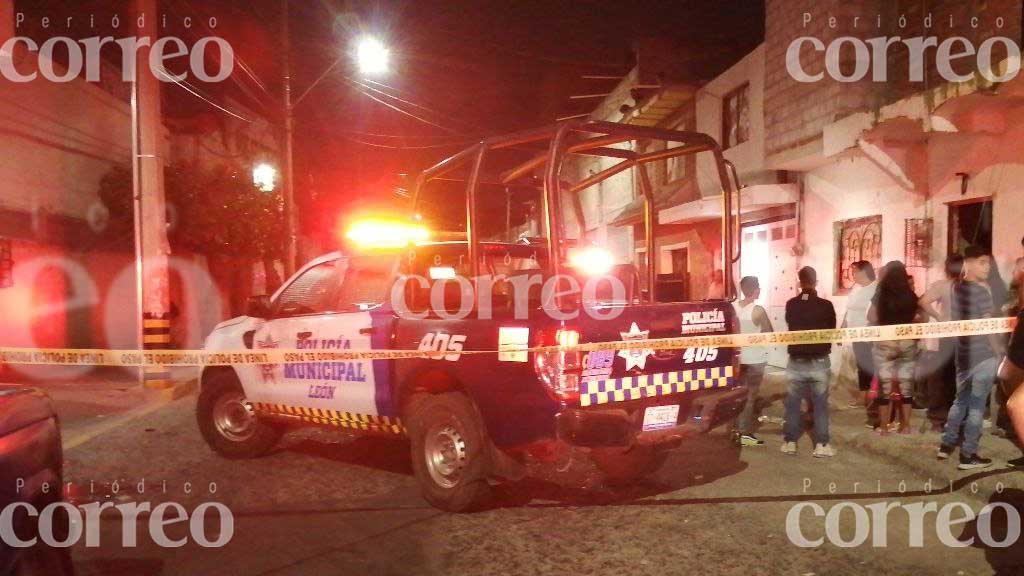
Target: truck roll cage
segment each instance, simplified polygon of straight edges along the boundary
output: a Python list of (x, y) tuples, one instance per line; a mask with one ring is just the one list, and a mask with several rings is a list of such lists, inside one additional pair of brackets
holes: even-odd
[[(627, 170), (657, 161), (704, 152), (713, 153), (722, 190), (722, 246), (724, 281), (728, 300), (737, 297), (732, 267), (741, 258), (739, 184), (734, 165), (724, 159), (720, 145), (705, 133), (672, 130), (582, 119), (576, 119), (510, 134), (487, 138), (423, 171), (417, 179), (413, 195), (413, 212), (418, 213), (425, 184), (436, 179), (452, 180), (450, 173), (469, 167), (468, 177), (454, 179), (466, 181), (466, 231), (471, 275), (476, 279), (480, 271), (480, 239), (478, 231), (477, 201), (480, 185), (485, 179), (483, 169), (488, 153), (511, 148), (538, 150), (535, 155), (497, 175), (488, 175), (486, 181), (508, 186), (543, 170), (542, 216), (548, 230), (547, 247), (552, 274), (561, 274), (563, 267), (561, 248), (564, 236), (561, 191), (572, 195), (577, 216), (583, 216), (578, 196), (581, 191)], [(637, 170), (636, 184), (644, 199), (644, 235), (648, 253), (647, 280), (649, 302), (654, 303), (658, 258), (654, 257), (655, 232), (658, 225), (655, 210), (653, 188), (646, 170)], [(564, 163), (569, 155), (596, 156), (622, 160), (565, 188), (559, 177)], [(645, 153), (611, 147), (617, 144), (642, 140), (672, 142), (680, 145)]]

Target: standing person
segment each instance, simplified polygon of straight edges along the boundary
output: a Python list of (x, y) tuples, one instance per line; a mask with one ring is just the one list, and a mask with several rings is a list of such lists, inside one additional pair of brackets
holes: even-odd
[[(797, 451), (797, 441), (801, 432), (801, 406), (803, 398), (809, 398), (812, 403), (814, 423), (814, 457), (832, 457), (835, 453), (829, 442), (829, 414), (828, 398), (831, 373), (830, 353), (833, 345), (829, 342), (820, 344), (789, 345), (788, 350), (790, 358), (787, 369), (789, 388), (785, 404), (785, 415), (783, 453), (795, 455)], [(816, 271), (810, 267), (804, 267), (798, 271), (801, 293), (786, 303), (786, 321), (790, 330), (816, 330), (836, 328), (836, 316), (833, 303), (818, 296), (816, 291), (817, 279)]]
[[(1003, 354), (1004, 348), (1000, 334), (987, 335), (958, 337), (955, 356), (957, 389), (955, 399), (950, 409), (937, 457), (945, 460), (952, 453), (960, 436), (960, 425), (964, 424), (963, 441), (960, 450), (958, 469), (966, 470), (990, 467), (992, 460), (979, 456), (978, 451), (985, 413), (998, 365), (997, 358)], [(989, 255), (980, 249), (972, 246), (964, 251), (964, 278), (955, 285), (952, 306), (952, 320), (965, 320), (992, 318), (994, 310), (992, 296), (986, 282), (989, 276), (992, 263)]]
[[(1008, 394), (1007, 411), (1015, 431), (1017, 438), (1024, 438), (1024, 386), (1020, 386), (1024, 379), (1024, 310), (1019, 310), (1017, 316), (1017, 323), (1010, 340), (1006, 357), (1001, 364), (999, 371), (999, 378), (1010, 393)], [(1024, 466), (1024, 457), (1009, 461), (1011, 465)]]
[[(847, 308), (842, 328), (863, 328), (869, 325), (868, 312), (877, 288), (876, 271), (869, 261), (857, 261), (851, 265), (856, 286), (851, 293), (847, 302)], [(878, 426), (879, 416), (878, 403), (868, 401), (868, 393), (875, 375), (875, 364), (872, 350), (874, 345), (870, 342), (854, 342), (852, 345), (857, 366), (858, 386), (860, 393), (860, 406), (866, 407), (867, 416), (866, 425), (872, 429)]]
[(712, 277), (712, 281), (709, 287), (707, 300), (720, 300), (725, 298), (724, 270), (718, 269), (714, 269)]
[(1017, 316), (1021, 309), (1021, 302), (1024, 297), (1024, 292), (1021, 285), (1024, 280), (1024, 256), (1016, 260), (1012, 274), (1010, 287), (1007, 302), (1004, 308), (1004, 312), (1006, 316)]
[[(927, 417), (931, 424), (933, 432), (942, 432), (949, 409), (956, 394), (956, 371), (954, 359), (956, 347), (956, 338), (943, 338), (938, 341), (939, 347), (929, 380), (927, 398)], [(952, 299), (954, 283), (961, 277), (963, 269), (963, 258), (959, 255), (952, 255), (944, 263), (945, 278), (932, 283), (919, 300), (919, 304), (926, 317), (930, 317), (939, 322), (949, 321), (951, 317)]]
[[(748, 388), (747, 402), (737, 420), (736, 427), (742, 446), (763, 446), (764, 442), (755, 436), (752, 429), (756, 402), (760, 386), (763, 380), (768, 356), (768, 347), (745, 347), (740, 350), (740, 382)], [(739, 284), (744, 298), (733, 304), (740, 323), (741, 333), (754, 333), (773, 332), (773, 327), (764, 308), (756, 303), (761, 293), (758, 279), (752, 275), (741, 279)]]
[[(915, 368), (919, 345), (916, 340), (877, 341), (874, 348), (874, 357), (881, 394), (888, 396), (881, 398), (880, 425), (876, 430), (883, 435), (887, 434), (891, 411), (897, 410), (900, 434), (911, 434), (910, 422)], [(868, 316), (874, 325), (885, 326), (914, 323), (920, 319), (918, 298), (911, 288), (905, 265), (899, 261), (892, 261), (883, 268), (876, 293)]]

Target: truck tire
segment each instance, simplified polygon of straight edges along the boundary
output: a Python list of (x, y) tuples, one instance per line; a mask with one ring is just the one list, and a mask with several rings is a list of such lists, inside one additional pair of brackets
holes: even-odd
[(256, 417), (245, 405), (244, 390), (233, 373), (217, 372), (204, 382), (197, 403), (197, 420), (200, 431), (204, 439), (213, 450), (222, 456), (231, 459), (243, 459), (254, 458), (264, 455), (276, 445), (283, 433), (280, 427), (268, 423)]
[(410, 405), (413, 409), (409, 419), (412, 450), (412, 467), (424, 498), (433, 506), (451, 512), (462, 512), (478, 509), (490, 498), (490, 486), (487, 481), (490, 461), (488, 440), (475, 408), (466, 396), (457, 392), (418, 396)]
[(604, 476), (607, 483), (613, 486), (621, 486), (630, 484), (655, 473), (662, 467), (668, 457), (668, 452), (651, 446), (642, 446), (638, 445), (627, 449), (611, 448), (592, 449), (591, 454), (591, 459)]

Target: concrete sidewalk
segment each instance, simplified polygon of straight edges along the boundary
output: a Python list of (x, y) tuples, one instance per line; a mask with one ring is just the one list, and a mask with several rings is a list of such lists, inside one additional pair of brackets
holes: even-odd
[(137, 370), (133, 369), (101, 367), (84, 374), (58, 371), (18, 371), (8, 368), (0, 383), (34, 386), (43, 390), (51, 399), (60, 419), (65, 449), (69, 449), (136, 418), (143, 416), (175, 400), (193, 393), (197, 387), (196, 368), (183, 367), (171, 369), (173, 385), (162, 389), (150, 389), (140, 385)]

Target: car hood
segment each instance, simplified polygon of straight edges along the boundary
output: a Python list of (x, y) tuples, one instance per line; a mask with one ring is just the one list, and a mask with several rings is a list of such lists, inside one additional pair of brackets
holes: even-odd
[(213, 331), (215, 331), (236, 325), (253, 319), (249, 316), (243, 315), (223, 321), (214, 326)]
[(24, 386), (0, 386), (0, 438), (36, 422), (54, 417), (55, 413), (51, 401), (40, 389)]

